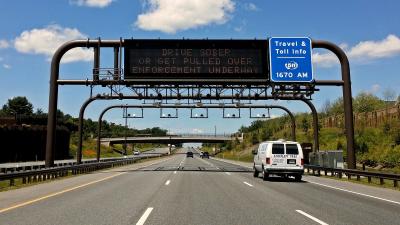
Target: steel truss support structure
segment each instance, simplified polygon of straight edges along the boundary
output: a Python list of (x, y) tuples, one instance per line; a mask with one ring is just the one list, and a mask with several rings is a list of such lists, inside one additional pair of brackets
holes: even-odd
[[(346, 136), (347, 140), (347, 161), (349, 170), (355, 168), (354, 134), (350, 72), (348, 59), (344, 51), (334, 44), (326, 41), (316, 40), (312, 40), (312, 48), (324, 48), (334, 53), (338, 58), (341, 65), (342, 80), (316, 80), (311, 83), (275, 83), (271, 82), (267, 79), (256, 79), (252, 80), (238, 79), (234, 80), (214, 79), (176, 79), (152, 80), (146, 79), (126, 80), (122, 79), (121, 57), (121, 53), (122, 49), (125, 45), (123, 40), (99, 40), (77, 40), (68, 42), (59, 47), (53, 56), (51, 64), (50, 85), (46, 149), (46, 167), (52, 167), (54, 164), (54, 158), (56, 127), (56, 117), (58, 97), (58, 89), (59, 85), (79, 85), (108, 87), (111, 91), (109, 96), (104, 96), (101, 98), (116, 99), (138, 99), (158, 101), (159, 103), (173, 99), (178, 100), (188, 99), (194, 102), (204, 99), (212, 99), (216, 101), (223, 99), (228, 99), (234, 101), (277, 99), (284, 100), (295, 100), (310, 101), (312, 93), (313, 95), (316, 86), (342, 86), (344, 103)], [(94, 48), (94, 57), (93, 80), (63, 80), (59, 79), (59, 74), (60, 62), (63, 55), (70, 50), (80, 47)], [(100, 48), (114, 48), (114, 68), (108, 69), (100, 69)], [(135, 95), (129, 98), (120, 90), (129, 89)], [(189, 89), (190, 94), (181, 92), (182, 89)], [(314, 118), (313, 124), (318, 125), (317, 118)], [(266, 93), (269, 89), (271, 93)], [(81, 109), (82, 116), (84, 110)], [(226, 92), (229, 89), (231, 93)], [(314, 137), (319, 134), (314, 134)]]
[[(285, 111), (289, 116), (291, 120), (291, 139), (296, 142), (296, 123), (295, 118), (292, 112), (287, 108), (282, 106), (276, 105), (246, 105), (226, 105), (222, 106), (218, 105), (203, 105), (200, 107), (196, 105), (162, 105), (158, 106), (150, 105), (113, 105), (105, 108), (101, 113), (98, 120), (97, 146), (97, 152), (96, 156), (98, 161), (100, 161), (101, 142), (100, 144), (102, 128), (102, 122), (104, 114), (108, 111), (115, 108), (127, 109), (130, 108), (137, 108), (141, 109), (150, 108), (154, 109), (156, 108), (163, 109), (161, 108), (180, 109), (194, 109), (198, 108), (215, 109), (221, 109), (221, 107), (226, 108), (238, 108), (261, 109), (281, 109)], [(79, 150), (82, 148), (78, 149)]]
[[(79, 115), (78, 134), (79, 141), (78, 139), (77, 159), (77, 163), (80, 164), (82, 160), (82, 151), (83, 131), (83, 127), (84, 113), (88, 105), (92, 102), (96, 100), (107, 100), (138, 99), (138, 96), (105, 96), (97, 95), (86, 100), (81, 107)], [(319, 151), (319, 142), (318, 121), (318, 117), (317, 112), (314, 106), (310, 100), (306, 99), (299, 99), (288, 97), (281, 97), (281, 99), (286, 100), (299, 100), (304, 102), (310, 107), (313, 117), (313, 125), (314, 147), (314, 151)], [(179, 105), (165, 106), (158, 104), (154, 105), (138, 105), (137, 109), (138, 108), (204, 108), (204, 105), (200, 106), (186, 105)], [(209, 108), (265, 108), (265, 105), (252, 105), (236, 104), (229, 107), (227, 107), (224, 105), (209, 105)], [(293, 121), (294, 121), (294, 117), (290, 111), (286, 108), (282, 106), (274, 106), (268, 105), (267, 109), (268, 108), (279, 108), (285, 110), (289, 115)], [(295, 141), (295, 121), (292, 126), (292, 135)], [(101, 118), (105, 112), (114, 107), (107, 107), (101, 114)], [(231, 96), (219, 96), (225, 99)], [(270, 100), (273, 98), (266, 98), (265, 100)], [(127, 105), (123, 105), (122, 108), (126, 108)], [(101, 122), (98, 123), (101, 124)], [(97, 136), (100, 137), (100, 135)]]

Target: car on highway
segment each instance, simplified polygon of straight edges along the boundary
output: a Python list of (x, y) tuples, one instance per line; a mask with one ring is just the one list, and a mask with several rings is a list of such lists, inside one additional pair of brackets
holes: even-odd
[(208, 152), (204, 152), (199, 156), (202, 158), (209, 158), (209, 153)]
[(186, 157), (189, 158), (187, 157), (192, 157), (193, 159), (193, 152), (189, 151), (186, 153)]
[(140, 155), (140, 151), (135, 151), (134, 150), (133, 155)]
[(267, 180), (270, 174), (278, 175), (285, 178), (290, 176), (294, 177), (296, 181), (300, 181), (304, 172), (304, 161), (303, 152), (301, 146), (298, 142), (286, 141), (281, 139), (276, 141), (268, 141), (260, 143), (257, 149), (254, 149), (252, 152), (254, 156), (253, 163), (254, 177), (258, 177), (260, 172), (262, 173), (262, 179)]

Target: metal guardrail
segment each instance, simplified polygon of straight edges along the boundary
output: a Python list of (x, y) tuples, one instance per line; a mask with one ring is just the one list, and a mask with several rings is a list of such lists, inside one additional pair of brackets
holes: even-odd
[[(42, 161), (38, 163), (37, 162), (33, 162), (33, 164), (28, 164), (26, 165), (23, 161), (18, 164), (14, 166), (1, 166), (5, 164), (0, 164), (0, 174), (5, 173), (11, 173), (23, 171), (37, 170), (46, 168), (45, 167), (45, 165), (44, 161)], [(77, 165), (77, 161), (73, 161), (69, 162), (59, 162), (54, 164), (54, 167), (61, 167), (68, 166)], [(111, 158), (106, 158), (100, 159), (100, 162), (105, 162), (114, 161), (118, 160), (125, 159), (124, 157), (109, 157)], [(91, 163), (95, 163), (99, 162), (95, 159), (90, 159), (86, 160), (81, 161), (84, 164)]]
[(323, 171), (325, 176), (328, 176), (328, 173), (330, 173), (330, 176), (336, 176), (342, 179), (343, 175), (347, 176), (347, 179), (351, 181), (352, 177), (356, 177), (356, 181), (360, 181), (362, 177), (366, 177), (368, 179), (368, 183), (372, 183), (372, 178), (376, 178), (379, 179), (379, 184), (381, 185), (385, 184), (385, 180), (389, 180), (393, 181), (393, 187), (398, 187), (398, 184), (400, 180), (400, 174), (381, 173), (377, 172), (365, 171), (360, 170), (346, 169), (328, 168), (319, 166), (309, 165), (304, 165), (304, 167), (307, 173), (316, 176), (321, 176), (321, 171)]
[(9, 180), (9, 186), (15, 186), (15, 179), (22, 179), (22, 184), (33, 183), (49, 180), (53, 180), (60, 177), (64, 177), (70, 175), (70, 174), (74, 175), (88, 173), (93, 171), (131, 164), (141, 159), (157, 157), (161, 156), (166, 154), (159, 154), (155, 155), (137, 158), (128, 158), (118, 159), (110, 161), (94, 162), (81, 164), (77, 165), (71, 165), (56, 167), (39, 169), (35, 170), (18, 171), (9, 173), (0, 174), (0, 182)]

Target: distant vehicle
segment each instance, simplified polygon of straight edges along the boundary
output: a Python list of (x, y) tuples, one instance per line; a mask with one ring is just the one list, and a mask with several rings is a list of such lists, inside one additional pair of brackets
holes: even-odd
[(209, 158), (209, 153), (207, 152), (203, 152), (203, 155), (202, 153), (201, 158)]
[(135, 151), (134, 150), (133, 155), (140, 155), (140, 151)]
[(193, 152), (187, 152), (186, 155), (186, 157), (192, 157), (193, 159)]
[(204, 152), (202, 151), (200, 151), (199, 155), (201, 158)]
[(254, 177), (258, 177), (258, 176), (261, 171), (263, 180), (267, 180), (270, 174), (275, 174), (284, 177), (293, 176), (296, 181), (300, 181), (304, 172), (304, 161), (303, 152), (301, 146), (298, 142), (287, 141), (283, 140), (276, 141), (268, 141), (260, 143), (257, 149), (253, 150), (254, 159), (253, 161)]

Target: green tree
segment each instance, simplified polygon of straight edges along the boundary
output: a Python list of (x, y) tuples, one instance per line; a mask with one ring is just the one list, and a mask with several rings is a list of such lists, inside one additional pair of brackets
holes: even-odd
[(4, 112), (2, 113), (8, 116), (23, 115), (32, 115), (33, 113), (33, 105), (29, 102), (27, 98), (22, 96), (18, 96), (11, 99), (8, 99), (8, 100), (7, 104), (3, 105), (2, 111)]
[(344, 113), (344, 109), (343, 98), (339, 97), (341, 98), (336, 99), (332, 104), (330, 104), (328, 109), (326, 109), (327, 114), (330, 115), (339, 115)]
[(309, 124), (307, 119), (308, 118), (304, 117), (301, 124), (301, 127), (304, 132), (307, 133), (309, 128)]
[(355, 98), (353, 102), (354, 111), (357, 112), (368, 112), (383, 108), (385, 105), (384, 101), (383, 101), (374, 95), (370, 93), (364, 92), (360, 92)]
[(258, 135), (255, 133), (253, 133), (252, 136), (252, 143), (253, 145), (259, 143)]

